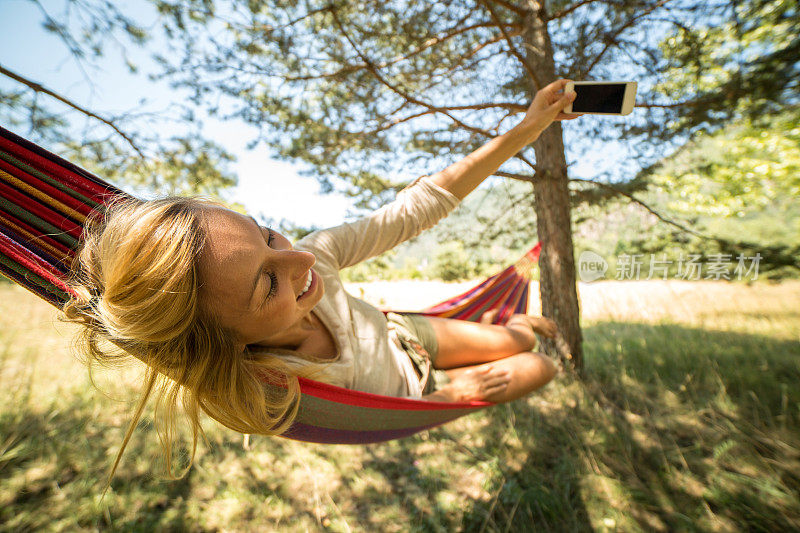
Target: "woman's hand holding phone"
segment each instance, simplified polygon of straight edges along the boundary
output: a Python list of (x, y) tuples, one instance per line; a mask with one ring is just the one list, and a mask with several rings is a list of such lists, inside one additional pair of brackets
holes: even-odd
[(572, 103), (575, 97), (575, 92), (566, 93), (564, 89), (570, 80), (562, 79), (551, 83), (537, 92), (525, 115), (519, 126), (528, 129), (535, 133), (534, 140), (554, 121), (577, 119), (581, 114), (566, 114), (562, 110)]

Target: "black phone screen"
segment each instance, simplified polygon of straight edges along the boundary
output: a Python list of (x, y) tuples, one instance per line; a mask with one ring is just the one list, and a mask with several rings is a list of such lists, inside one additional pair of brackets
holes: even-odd
[(621, 83), (619, 84), (581, 85), (574, 85), (574, 89), (576, 93), (576, 97), (572, 105), (572, 113), (621, 113), (625, 92), (626, 84)]

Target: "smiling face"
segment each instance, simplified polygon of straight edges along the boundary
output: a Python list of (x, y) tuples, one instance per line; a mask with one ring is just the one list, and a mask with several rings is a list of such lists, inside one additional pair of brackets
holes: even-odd
[(252, 218), (219, 206), (207, 206), (204, 210), (207, 239), (200, 258), (199, 269), (202, 284), (201, 293), (203, 302), (222, 324), (237, 333), (236, 341), (241, 349), (250, 344), (272, 347), (291, 347), (302, 342), (309, 314), (325, 293), (322, 280), (311, 268), (316, 261), (312, 253), (294, 249), (287, 238), (260, 225)]

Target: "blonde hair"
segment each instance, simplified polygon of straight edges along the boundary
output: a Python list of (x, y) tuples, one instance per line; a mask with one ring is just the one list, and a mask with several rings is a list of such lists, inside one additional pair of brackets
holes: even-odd
[[(207, 443), (198, 416), (201, 410), (230, 429), (248, 434), (280, 434), (290, 426), (298, 410), (299, 387), (296, 375), (275, 357), (251, 351), (236, 352), (233, 332), (223, 327), (200, 303), (199, 257), (207, 238), (203, 222), (203, 207), (220, 204), (201, 198), (168, 197), (149, 201), (127, 198), (114, 201), (86, 222), (82, 247), (73, 262), (70, 285), (76, 293), (64, 306), (64, 320), (84, 325), (76, 340), (76, 347), (86, 355), (91, 376), (92, 365), (115, 366), (128, 362), (131, 355), (146, 363), (146, 372), (140, 398), (106, 483), (107, 490), (148, 399), (156, 393), (155, 424), (162, 448), (166, 475), (172, 479), (182, 478), (193, 464), (199, 433)], [(188, 466), (176, 475), (172, 466), (172, 446), (176, 436), (176, 409), (179, 397), (192, 431), (192, 450)]]

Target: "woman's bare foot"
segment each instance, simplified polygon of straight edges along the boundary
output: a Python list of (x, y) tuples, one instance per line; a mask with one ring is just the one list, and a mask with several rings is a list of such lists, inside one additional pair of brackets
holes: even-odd
[(548, 338), (554, 338), (558, 332), (555, 322), (543, 316), (536, 317), (524, 314), (514, 314), (509, 319), (505, 326), (520, 325), (526, 325), (532, 329), (532, 331)]
[(492, 309), (482, 314), (480, 320), (479, 318), (479, 323), (486, 324), (493, 324), (496, 317), (500, 310), (497, 309)]
[[(532, 316), (525, 314), (514, 314), (509, 319), (505, 325), (510, 325), (512, 321), (522, 324), (526, 324), (536, 333), (548, 338), (554, 338), (558, 330), (556, 324), (551, 320), (542, 316)], [(500, 310), (497, 309), (493, 309), (482, 314), (479, 322), (483, 324), (492, 324)]]
[(532, 323), (532, 327), (535, 332), (547, 338), (555, 338), (558, 332), (557, 325), (551, 319), (541, 316), (537, 317), (529, 317)]

